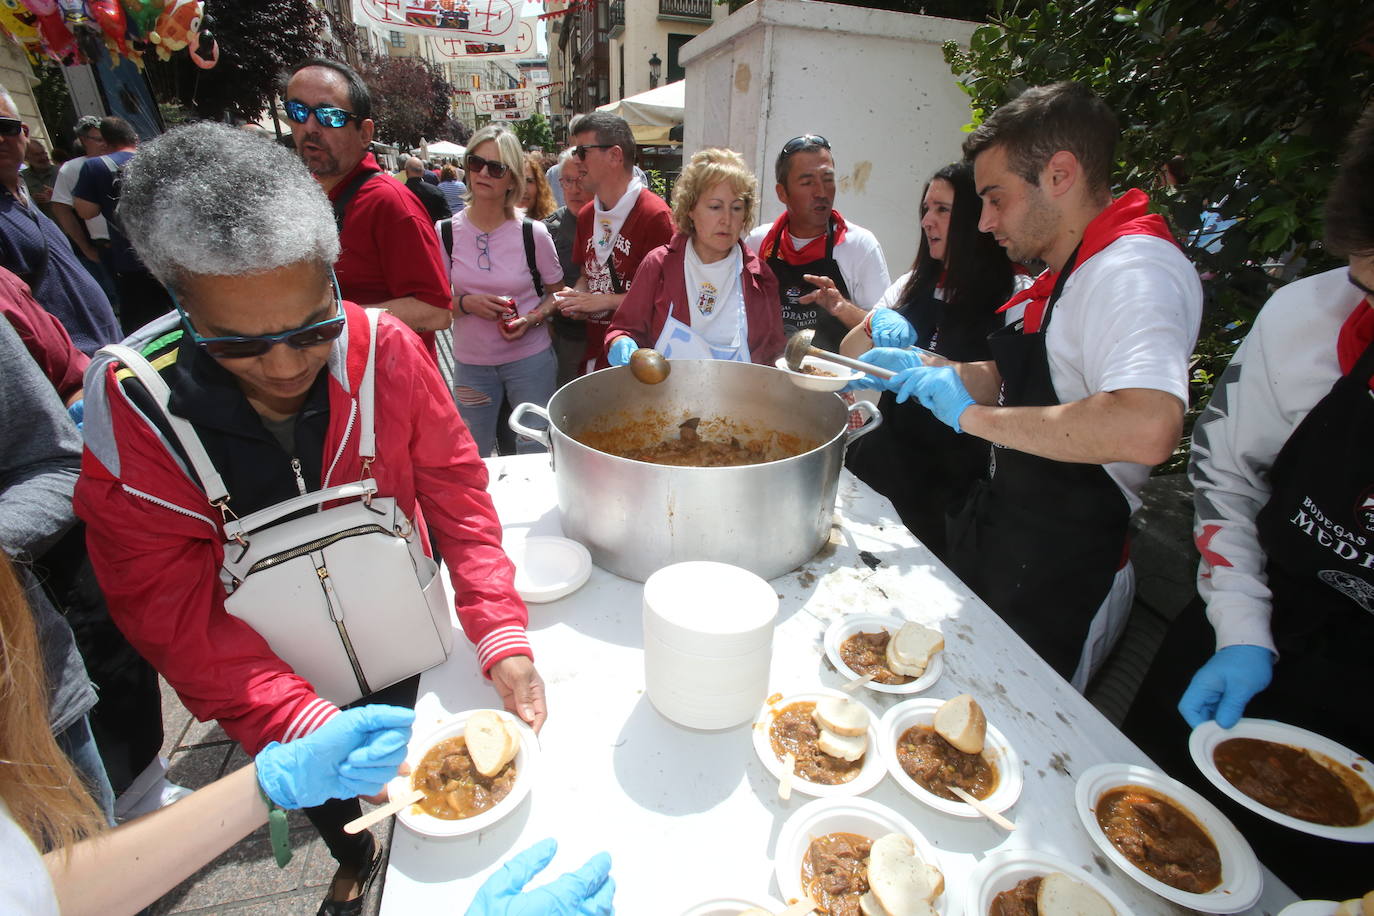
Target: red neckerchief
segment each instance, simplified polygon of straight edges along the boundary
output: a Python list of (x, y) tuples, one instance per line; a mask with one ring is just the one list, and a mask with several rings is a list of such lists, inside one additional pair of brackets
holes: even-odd
[[(1374, 309), (1367, 299), (1362, 299), (1343, 324), (1338, 335), (1337, 352), (1340, 368), (1343, 375), (1348, 374), (1354, 367), (1374, 338)], [(1374, 376), (1369, 381), (1371, 390), (1374, 390)]]
[[(778, 247), (778, 256), (788, 264), (803, 265), (824, 257), (826, 249), (826, 233), (813, 239), (800, 249), (795, 248), (790, 234), (786, 232), (789, 221), (789, 213), (784, 211), (765, 235), (759, 250), (759, 255), (765, 259), (772, 253), (774, 241), (781, 238), (781, 243)], [(832, 209), (831, 213), (834, 227), (834, 245), (838, 246), (843, 240), (847, 231), (846, 222), (838, 210)]]
[[(1163, 217), (1148, 213), (1148, 196), (1138, 189), (1132, 189), (1118, 198), (1094, 218), (1086, 228), (1074, 262), (1068, 266), (1070, 270), (1083, 263), (1118, 239), (1131, 235), (1149, 235), (1167, 240), (1177, 245)], [(998, 312), (1004, 312), (1022, 302), (1028, 303), (1025, 311), (1023, 332), (1029, 334), (1039, 332), (1048, 301), (1059, 277), (1058, 271), (1046, 270), (1039, 275), (1031, 286), (1013, 296)]]

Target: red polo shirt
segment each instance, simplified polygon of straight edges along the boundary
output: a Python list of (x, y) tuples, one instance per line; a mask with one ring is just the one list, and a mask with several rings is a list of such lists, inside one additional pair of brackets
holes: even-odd
[[(340, 237), (341, 254), (334, 266), (344, 299), (366, 306), (409, 295), (438, 308), (451, 310), (451, 292), (439, 239), (428, 214), (413, 193), (397, 181), (368, 180), (349, 202)], [(361, 171), (381, 172), (375, 157), (369, 152), (350, 173), (328, 192), (332, 203)], [(421, 335), (432, 356), (435, 351), (432, 331)]]

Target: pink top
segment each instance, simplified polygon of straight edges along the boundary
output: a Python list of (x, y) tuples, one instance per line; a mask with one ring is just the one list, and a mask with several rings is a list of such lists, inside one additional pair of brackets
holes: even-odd
[[(454, 289), (466, 294), (478, 293), (514, 298), (518, 314), (523, 316), (535, 310), (540, 300), (535, 291), (525, 252), (521, 220), (508, 220), (490, 234), (480, 233), (469, 221), (466, 209), (453, 217), (453, 248), (450, 274)], [(456, 310), (452, 332), (454, 357), (457, 361), (471, 365), (500, 365), (532, 356), (551, 346), (547, 324), (529, 330), (518, 340), (508, 341), (501, 336), (497, 323), (477, 316), (465, 315)], [(545, 225), (536, 219), (532, 223), (537, 267), (546, 289), (562, 282), (562, 270), (553, 241)]]

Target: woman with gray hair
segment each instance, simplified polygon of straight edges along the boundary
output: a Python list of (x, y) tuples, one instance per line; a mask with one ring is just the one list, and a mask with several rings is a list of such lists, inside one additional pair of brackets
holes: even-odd
[[(453, 336), (455, 398), (483, 457), (491, 454), (496, 444), (498, 416), (503, 399), (545, 405), (554, 391), (557, 363), (546, 323), (555, 310), (554, 293), (565, 288), (561, 264), (547, 227), (540, 221), (516, 217), (515, 208), (525, 191), (525, 158), (515, 134), (500, 124), (484, 127), (470, 138), (467, 153), (467, 207), (453, 218), (449, 263), (455, 313)], [(516, 445), (519, 452), (542, 451), (539, 444), (523, 439)]]
[[(174, 296), (178, 312), (145, 327), (127, 342), (154, 367), (171, 392), (167, 410), (191, 424), (233, 499), (232, 513), (210, 504), (149, 391), (109, 353), (101, 352), (87, 374), (86, 415), (87, 450), (74, 504), (88, 527), (91, 559), (116, 623), (201, 721), (215, 720), (252, 755), (272, 741), (288, 742), (315, 730), (339, 712), (245, 623), (226, 612), (224, 522), (366, 474), (414, 522), (424, 545), (437, 544), (448, 564), (457, 600), (457, 616), (506, 707), (538, 729), (545, 717), (544, 693), (525, 634), (526, 610), (515, 590), (481, 459), (420, 339), (391, 315), (381, 315), (375, 338), (375, 460), (360, 457), (359, 394), (369, 356), (369, 320), (361, 308), (341, 300), (330, 269), (339, 252), (336, 225), (324, 194), (296, 157), (272, 143), (223, 126), (204, 123), (176, 129), (141, 147), (124, 176), (119, 214), (141, 259)], [(329, 802), (306, 810), (340, 865), (321, 913), (355, 913), (380, 860), (371, 834), (345, 835), (343, 825), (360, 814), (357, 800)], [(364, 697), (358, 702), (413, 705), (418, 680), (413, 677)]]

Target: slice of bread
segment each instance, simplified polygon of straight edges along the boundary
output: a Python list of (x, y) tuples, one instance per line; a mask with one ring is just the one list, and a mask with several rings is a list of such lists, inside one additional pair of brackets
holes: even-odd
[(1098, 892), (1067, 875), (1059, 872), (1052, 872), (1042, 879), (1037, 895), (1036, 904), (1039, 916), (1117, 916), (1112, 906)]
[(918, 677), (924, 672), (934, 654), (944, 649), (943, 635), (936, 630), (914, 623), (907, 622), (889, 640), (886, 651), (887, 666), (896, 674)]
[(944, 703), (936, 712), (934, 718), (934, 731), (963, 753), (974, 754), (981, 753), (984, 747), (987, 724), (985, 714), (971, 695), (961, 694)]
[(1374, 890), (1371, 890), (1361, 898), (1363, 912), (1362, 916), (1374, 916)]
[(891, 916), (882, 907), (871, 890), (860, 897), (859, 904), (861, 916)]
[(488, 778), (495, 776), (515, 757), (519, 747), (518, 738), (507, 727), (500, 715), (493, 711), (482, 710), (472, 714), (466, 722), (464, 736), (468, 751), (478, 772)]
[(867, 875), (872, 895), (888, 916), (923, 916), (932, 912), (931, 903), (943, 890), (943, 877), (939, 870), (925, 863), (917, 854), (910, 838), (896, 833), (886, 835), (876, 840), (871, 848)]
[(868, 729), (870, 716), (867, 709), (861, 704), (849, 698), (837, 697), (828, 697), (817, 702), (813, 714), (814, 721), (822, 728), (843, 736), (855, 736), (864, 735)]
[(868, 740), (866, 735), (852, 736), (839, 735), (822, 727), (817, 743), (818, 748), (827, 755), (846, 761), (857, 761), (863, 756), (867, 749)]

